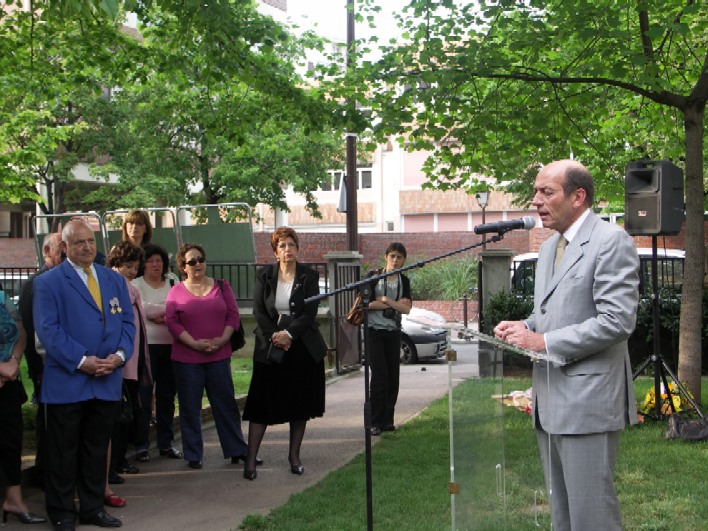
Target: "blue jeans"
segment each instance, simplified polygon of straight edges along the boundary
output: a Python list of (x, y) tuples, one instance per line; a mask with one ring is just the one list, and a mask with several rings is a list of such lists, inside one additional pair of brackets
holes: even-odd
[(189, 363), (173, 362), (179, 405), (179, 415), (185, 459), (189, 461), (201, 461), (203, 456), (203, 447), (201, 413), (202, 398), (205, 390), (211, 407), (224, 458), (228, 458), (246, 455), (248, 447), (244, 440), (241, 425), (241, 419), (235, 396), (230, 366), (230, 358), (209, 363)]

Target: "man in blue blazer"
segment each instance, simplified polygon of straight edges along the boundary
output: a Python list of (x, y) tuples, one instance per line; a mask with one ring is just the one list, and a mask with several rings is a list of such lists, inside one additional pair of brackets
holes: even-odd
[(619, 530), (622, 526), (613, 477), (621, 430), (628, 424), (636, 423), (636, 405), (627, 341), (635, 326), (638, 301), (638, 256), (632, 240), (623, 229), (602, 220), (592, 212), (594, 185), (589, 171), (577, 161), (560, 160), (545, 166), (536, 177), (533, 202), (544, 225), (558, 232), (541, 245), (536, 273), (533, 314), (524, 322), (503, 321), (494, 330), (498, 338), (533, 351), (546, 352), (565, 364), (543, 363), (533, 364), (533, 418), (551, 505), (553, 528), (559, 531), (596, 529)]
[[(106, 475), (107, 450), (115, 414), (121, 397), (122, 379), (122, 366), (132, 353), (135, 328), (131, 303), (125, 279), (115, 271), (93, 263), (96, 255), (96, 244), (93, 231), (84, 221), (69, 221), (62, 231), (62, 248), (68, 258), (61, 264), (34, 279), (33, 311), (36, 333), (47, 352), (41, 390), (41, 400), (47, 407), (47, 474), (45, 484), (47, 512), (56, 529), (61, 531), (74, 530), (77, 514), (81, 523), (107, 527), (118, 527), (123, 524), (104, 510), (103, 497)], [(78, 512), (74, 503), (75, 490), (78, 495), (80, 506)]]

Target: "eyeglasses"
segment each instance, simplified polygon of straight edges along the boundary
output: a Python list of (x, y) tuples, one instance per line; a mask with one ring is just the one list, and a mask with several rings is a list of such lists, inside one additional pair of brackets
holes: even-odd
[(185, 262), (185, 264), (192, 267), (196, 266), (197, 263), (201, 263), (200, 264), (205, 262), (205, 257), (201, 256), (199, 257)]

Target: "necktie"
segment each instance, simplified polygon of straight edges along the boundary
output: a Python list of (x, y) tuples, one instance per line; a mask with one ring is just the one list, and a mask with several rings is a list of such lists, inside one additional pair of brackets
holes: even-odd
[(554, 266), (554, 271), (558, 269), (558, 267), (561, 262), (568, 242), (566, 238), (561, 235), (558, 241), (557, 246), (555, 259)]
[(103, 311), (100, 289), (90, 267), (83, 268), (83, 269), (87, 276), (87, 285), (88, 289), (101, 312)]

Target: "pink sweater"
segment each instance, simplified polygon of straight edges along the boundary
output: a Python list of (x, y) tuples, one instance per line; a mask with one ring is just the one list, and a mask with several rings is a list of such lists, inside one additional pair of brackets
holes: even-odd
[(239, 311), (230, 285), (227, 281), (223, 280), (223, 294), (219, 287), (219, 283), (215, 280), (212, 290), (202, 297), (197, 297), (193, 295), (185, 288), (183, 283), (176, 284), (169, 292), (166, 302), (166, 323), (169, 330), (175, 340), (172, 349), (171, 360), (187, 363), (205, 363), (217, 361), (230, 357), (232, 353), (229, 341), (217, 351), (209, 353), (195, 351), (178, 340), (179, 336), (186, 330), (195, 340), (216, 338), (222, 335), (225, 327), (229, 325), (236, 330), (240, 322)]

